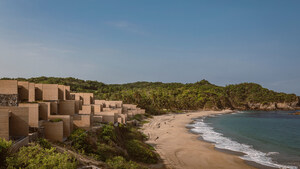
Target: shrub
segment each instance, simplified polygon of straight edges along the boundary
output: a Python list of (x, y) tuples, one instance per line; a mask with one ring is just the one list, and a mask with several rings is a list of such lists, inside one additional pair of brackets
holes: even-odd
[(90, 149), (89, 143), (88, 145), (87, 143), (87, 139), (88, 135), (86, 131), (82, 129), (77, 129), (73, 131), (69, 138), (69, 140), (73, 141), (72, 142), (71, 145), (75, 150), (83, 152), (81, 151), (89, 151)]
[(59, 122), (64, 120), (58, 118), (56, 119), (52, 119), (48, 121), (52, 122)]
[(131, 139), (142, 140), (140, 141), (145, 140), (146, 140), (147, 136), (145, 135), (141, 132), (136, 129), (137, 128), (131, 127), (127, 127), (126, 130), (127, 128), (127, 132), (125, 132), (126, 139), (129, 139), (127, 140)]
[(117, 138), (114, 127), (113, 125), (104, 125), (102, 128), (100, 135), (99, 134), (100, 139), (107, 143), (115, 142), (117, 139)]
[(106, 144), (98, 143), (97, 147), (97, 151), (95, 152), (97, 159), (97, 160), (106, 161), (106, 160), (111, 158), (117, 155), (121, 155), (120, 154), (117, 149)]
[(120, 156), (117, 156), (113, 158), (106, 161), (106, 162), (108, 165), (110, 167), (114, 169), (146, 169), (146, 168), (132, 161), (127, 162), (124, 158)]
[[(0, 138), (0, 164), (3, 164), (4, 167), (6, 165), (5, 162), (6, 157), (9, 155), (9, 148), (11, 147), (12, 143), (12, 141), (7, 141), (3, 138)], [(1, 169), (3, 167), (1, 166), (0, 166)]]
[(49, 149), (51, 149), (52, 146), (51, 145), (48, 141), (49, 140), (47, 140), (43, 138), (39, 138), (37, 141), (38, 144), (44, 148)]
[(77, 162), (67, 154), (63, 154), (55, 152), (55, 148), (46, 149), (42, 148), (39, 144), (34, 145), (34, 144), (29, 145), (31, 146), (26, 147), (22, 147), (19, 152), (17, 152), (14, 156), (10, 157), (7, 158), (7, 162), (8, 168), (22, 168), (33, 169), (37, 168), (42, 169), (54, 168), (73, 169), (77, 168)]
[(158, 155), (150, 149), (150, 148), (147, 144), (140, 142), (142, 141), (136, 140), (131, 140), (126, 142), (126, 148), (129, 155), (131, 157), (135, 160), (146, 163), (157, 163), (158, 159)]

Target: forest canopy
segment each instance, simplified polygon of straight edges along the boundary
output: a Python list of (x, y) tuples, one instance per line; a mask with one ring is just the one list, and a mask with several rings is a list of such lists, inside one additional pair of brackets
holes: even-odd
[[(277, 102), (295, 102), (299, 98), (294, 94), (279, 93), (262, 87), (261, 85), (253, 83), (244, 83), (224, 86), (219, 86), (212, 84), (206, 80), (202, 80), (198, 82), (185, 84), (179, 83), (146, 82), (139, 82), (123, 84), (105, 84), (101, 82), (88, 80), (86, 81), (70, 77), (66, 78), (48, 77), (37, 77), (28, 79), (22, 78), (16, 78), (16, 80), (23, 81), (28, 81), (36, 83), (63, 84), (71, 86), (71, 91), (78, 92), (90, 92), (94, 93), (96, 99), (115, 100), (121, 100), (125, 103), (129, 103), (136, 104), (140, 107), (146, 109), (146, 112), (153, 114), (159, 114), (168, 111), (195, 110), (200, 109), (212, 109), (237, 108), (242, 108), (247, 109), (247, 103), (258, 103), (265, 104)], [(5, 80), (10, 78), (1, 78)]]

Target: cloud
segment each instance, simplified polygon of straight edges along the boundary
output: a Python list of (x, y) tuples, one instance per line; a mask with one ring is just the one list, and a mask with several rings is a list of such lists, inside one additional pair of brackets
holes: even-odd
[(142, 30), (138, 25), (131, 23), (127, 21), (115, 21), (113, 22), (107, 22), (107, 25), (114, 27), (118, 29), (133, 33), (141, 35), (147, 35), (148, 33)]

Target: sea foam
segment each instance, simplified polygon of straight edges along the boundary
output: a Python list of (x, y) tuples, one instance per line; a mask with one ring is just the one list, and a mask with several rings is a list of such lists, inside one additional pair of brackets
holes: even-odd
[(208, 124), (204, 122), (204, 118), (198, 119), (192, 124), (189, 124), (188, 127), (192, 127), (191, 132), (201, 134), (202, 138), (206, 141), (214, 143), (216, 148), (229, 150), (237, 152), (241, 152), (246, 154), (240, 157), (243, 158), (241, 159), (255, 162), (259, 164), (271, 167), (287, 169), (296, 169), (299, 167), (293, 166), (289, 166), (277, 164), (276, 162), (272, 161), (272, 158), (268, 156), (275, 154), (273, 153), (275, 152), (270, 152), (266, 153), (256, 150), (251, 146), (246, 144), (242, 144), (235, 141), (222, 135), (223, 134), (214, 131), (213, 127), (212, 127)]

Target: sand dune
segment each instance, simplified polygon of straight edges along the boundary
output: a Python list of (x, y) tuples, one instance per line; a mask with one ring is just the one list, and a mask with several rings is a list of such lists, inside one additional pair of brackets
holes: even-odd
[(162, 157), (167, 168), (178, 169), (202, 169), (200, 168), (209, 169), (219, 168), (226, 169), (241, 169), (254, 168), (249, 166), (241, 159), (237, 156), (221, 152), (214, 149), (214, 145), (197, 139), (197, 135), (190, 133), (186, 127), (186, 123), (187, 124), (193, 120), (191, 119), (212, 114), (229, 113), (229, 111), (199, 111), (201, 112), (196, 112), (184, 114), (171, 114), (159, 116), (154, 116), (154, 118), (150, 120), (150, 122), (144, 125), (142, 129), (145, 134), (149, 136), (148, 143), (154, 146), (161, 157)]

